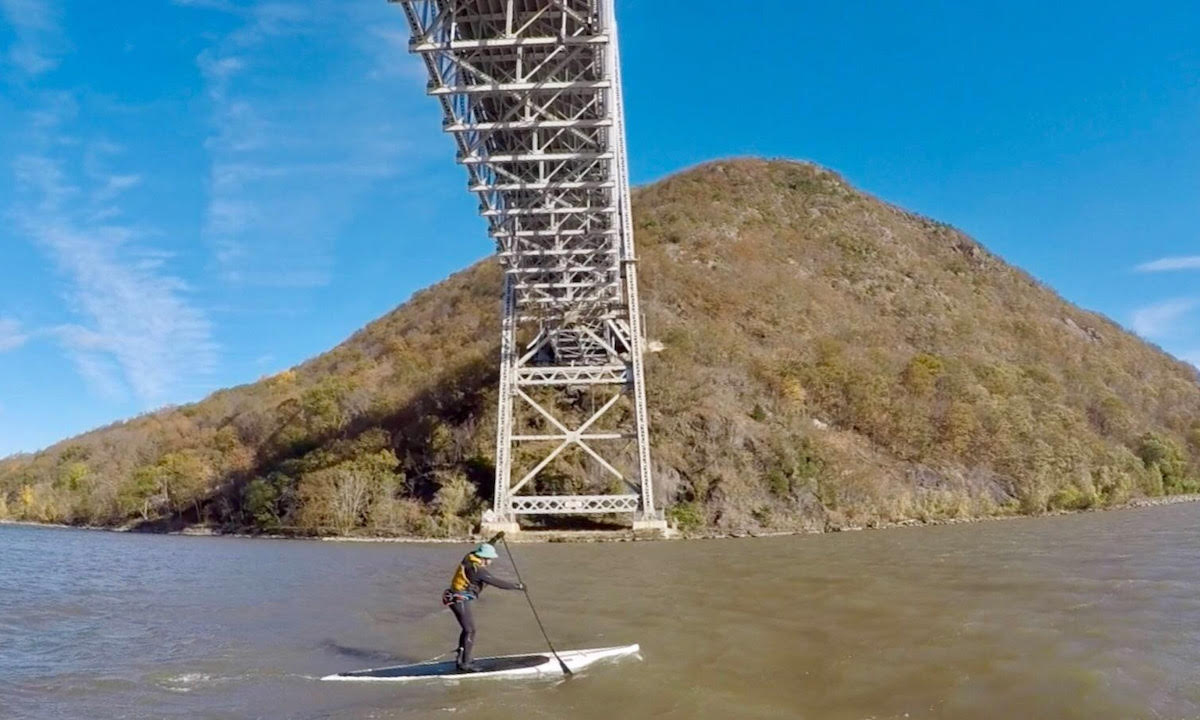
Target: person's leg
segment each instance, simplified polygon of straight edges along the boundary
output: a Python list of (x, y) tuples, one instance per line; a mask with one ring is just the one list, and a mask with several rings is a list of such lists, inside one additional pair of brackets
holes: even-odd
[(464, 619), (462, 610), (463, 602), (460, 600), (451, 603), (448, 605), (460, 627), (460, 633), (458, 641), (456, 657), (456, 662), (461, 664), (462, 658), (463, 647), (466, 634), (466, 623)]
[(460, 600), (451, 604), (450, 607), (461, 627), (461, 631), (459, 639), (458, 652), (456, 663), (460, 669), (470, 668), (473, 645), (476, 631), (470, 606), (470, 601)]

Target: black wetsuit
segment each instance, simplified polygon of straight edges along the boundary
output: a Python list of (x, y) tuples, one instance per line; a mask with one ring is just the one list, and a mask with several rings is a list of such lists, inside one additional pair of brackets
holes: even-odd
[(482, 564), (474, 560), (473, 553), (464, 557), (456, 571), (450, 587), (443, 593), (443, 602), (451, 609), (461, 628), (457, 652), (457, 664), (460, 669), (465, 669), (470, 667), (472, 653), (476, 632), (470, 604), (479, 596), (486, 585), (509, 590), (521, 589), (521, 585), (497, 578), (485, 569)]

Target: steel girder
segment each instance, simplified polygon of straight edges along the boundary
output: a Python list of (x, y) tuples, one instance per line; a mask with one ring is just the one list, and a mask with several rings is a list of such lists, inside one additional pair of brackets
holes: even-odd
[[(657, 517), (653, 495), (643, 361), (645, 347), (638, 298), (614, 0), (388, 0), (402, 5), (411, 29), (410, 51), (422, 57), (429, 75), (428, 91), (443, 107), (444, 128), (455, 140), (458, 162), (464, 166), (505, 270), (495, 496), (491, 521), (511, 522), (517, 514), (634, 512), (643, 520)], [(564, 452), (576, 446), (627, 489), (624, 494), (535, 495), (536, 477)], [(605, 385), (615, 390), (607, 402), (570, 422), (559, 412), (561, 396), (577, 395), (581, 387), (602, 392)], [(514, 454), (519, 443), (553, 447), (513, 482)], [(624, 440), (637, 448), (630, 458), (612, 442)], [(534, 338), (519, 351), (518, 336)], [(604, 427), (615, 418), (622, 427)]]

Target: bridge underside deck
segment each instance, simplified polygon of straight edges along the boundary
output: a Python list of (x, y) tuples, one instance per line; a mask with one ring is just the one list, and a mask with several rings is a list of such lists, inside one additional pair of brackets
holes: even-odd
[(430, 78), (427, 91), (443, 106), (444, 128), (452, 137), (505, 272), (494, 521), (512, 523), (518, 515), (631, 513), (642, 519), (654, 517), (643, 365), (644, 342), (638, 300), (615, 18), (611, 0), (400, 0), (412, 29), (411, 50), (423, 59)]

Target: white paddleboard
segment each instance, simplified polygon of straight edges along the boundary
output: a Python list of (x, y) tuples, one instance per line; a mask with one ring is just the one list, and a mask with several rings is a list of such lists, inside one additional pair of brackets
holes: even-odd
[[(455, 680), (485, 678), (529, 678), (562, 676), (562, 668), (551, 653), (541, 654), (527, 654), (479, 658), (473, 662), (480, 668), (478, 672), (465, 673), (458, 671), (453, 661), (415, 664), (371, 669), (335, 674), (320, 678), (325, 681), (387, 682), (404, 682), (422, 680)], [(573, 673), (599, 661), (638, 654), (641, 649), (638, 644), (624, 646), (559, 652), (558, 656)]]

